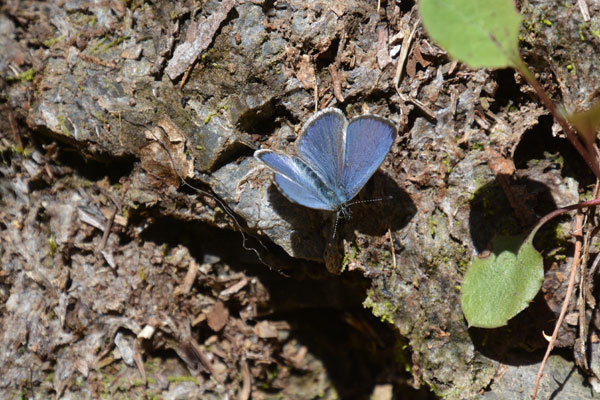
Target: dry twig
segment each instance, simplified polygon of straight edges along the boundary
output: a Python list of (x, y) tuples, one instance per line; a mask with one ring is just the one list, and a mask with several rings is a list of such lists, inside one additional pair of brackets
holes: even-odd
[(583, 214), (578, 209), (578, 213), (576, 216), (576, 226), (575, 235), (577, 239), (574, 252), (573, 261), (571, 268), (567, 292), (563, 301), (560, 313), (543, 359), (538, 371), (532, 396), (532, 400), (535, 400), (545, 365), (550, 354), (553, 348), (568, 307), (573, 290), (575, 282), (576, 271), (581, 259), (582, 237), (581, 232), (583, 225)]

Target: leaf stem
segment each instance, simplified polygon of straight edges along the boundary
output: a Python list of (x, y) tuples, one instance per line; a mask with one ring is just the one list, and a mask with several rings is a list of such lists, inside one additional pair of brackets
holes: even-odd
[(592, 200), (582, 202), (563, 207), (555, 210), (543, 216), (537, 224), (532, 230), (527, 239), (529, 241), (531, 241), (537, 232), (544, 224), (548, 222), (552, 219), (565, 213), (573, 210), (600, 205), (600, 197)]
[(549, 98), (547, 94), (523, 60), (519, 57), (512, 57), (515, 69), (519, 72), (532, 87), (544, 105), (551, 113), (563, 130), (572, 144), (580, 154), (598, 179), (600, 179), (600, 164), (597, 150), (590, 152), (588, 148), (581, 142), (576, 132), (571, 126), (563, 114), (557, 107), (555, 103)]

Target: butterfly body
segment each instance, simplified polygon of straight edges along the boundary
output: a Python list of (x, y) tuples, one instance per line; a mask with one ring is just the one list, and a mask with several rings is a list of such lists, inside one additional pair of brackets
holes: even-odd
[(384, 160), (396, 136), (396, 126), (389, 120), (373, 115), (365, 115), (354, 118), (348, 122), (344, 116), (338, 109), (328, 108), (317, 113), (306, 122), (296, 143), (296, 157), (269, 150), (257, 150), (254, 156), (275, 172), (275, 181), (281, 193), (290, 200), (310, 208), (333, 211), (338, 210), (356, 196)]

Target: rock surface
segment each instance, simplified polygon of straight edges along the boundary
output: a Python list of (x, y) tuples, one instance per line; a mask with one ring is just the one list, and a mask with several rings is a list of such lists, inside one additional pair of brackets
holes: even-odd
[[(552, 123), (546, 111), (511, 71), (471, 71), (450, 61), (418, 27), (398, 90), (394, 88), (401, 32), (409, 31), (418, 18), (397, 2), (331, 1), (237, 1), (230, 11), (219, 1), (195, 2), (10, 2), (0, 10), (1, 142), (0, 189), (0, 278), (1, 320), (0, 392), (7, 396), (82, 396), (123, 392), (130, 396), (160, 394), (165, 398), (206, 397), (268, 398), (273, 391), (287, 398), (367, 398), (381, 381), (396, 384), (394, 393), (407, 393), (414, 398), (470, 399), (528, 398), (545, 343), (541, 331), (549, 333), (566, 285), (559, 282), (569, 266), (568, 221), (546, 228), (537, 242), (550, 270), (542, 294), (505, 329), (482, 331), (468, 328), (459, 307), (460, 283), (472, 256), (486, 250), (494, 234), (519, 234), (552, 209), (577, 202), (581, 192), (588, 193), (591, 176), (566, 140), (552, 135)], [(267, 169), (251, 156), (258, 147), (290, 152), (302, 124), (316, 109), (338, 106), (350, 118), (368, 110), (397, 122), (399, 137), (380, 169), (357, 197), (363, 200), (392, 197), (387, 201), (354, 206), (351, 217), (338, 227), (339, 241), (333, 255), (339, 277), (325, 269), (333, 216), (292, 204), (278, 192)], [(560, 89), (549, 92), (562, 98), (568, 109), (586, 108), (596, 87), (597, 59), (589, 30), (571, 46), (580, 15), (552, 3), (531, 1), (524, 4), (526, 57), (549, 89), (555, 83), (545, 69), (550, 68)], [(594, 396), (572, 361), (554, 356), (544, 379), (539, 398), (590, 398)], [(195, 32), (202, 32), (208, 43), (194, 64), (172, 75), (167, 68), (180, 62), (176, 48)], [(559, 347), (573, 348), (575, 328), (570, 327)], [(578, 60), (573, 74), (563, 65), (571, 59)], [(507, 189), (518, 201), (517, 207), (507, 200)], [(540, 13), (556, 23), (546, 26)], [(182, 177), (199, 191), (183, 185)]]

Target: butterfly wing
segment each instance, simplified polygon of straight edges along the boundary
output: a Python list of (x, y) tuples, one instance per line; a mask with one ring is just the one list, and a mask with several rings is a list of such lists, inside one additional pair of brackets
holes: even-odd
[(260, 160), (275, 172), (275, 180), (278, 187), (282, 194), (292, 201), (304, 206), (315, 209), (328, 210), (334, 210), (336, 207), (331, 205), (332, 199), (327, 197), (323, 182), (320, 179), (305, 162), (298, 158), (281, 154), (268, 150), (259, 150), (254, 153), (256, 158)]
[(317, 113), (307, 121), (303, 128), (300, 136), (296, 143), (297, 154), (309, 165), (314, 169), (328, 187), (332, 189), (337, 188), (342, 184), (344, 161), (345, 134), (347, 125), (347, 121), (343, 114), (338, 109), (332, 108), (328, 108)]
[(351, 119), (347, 128), (345, 146), (345, 155), (343, 169), (342, 186), (348, 201), (357, 195), (357, 194), (375, 172), (383, 161), (395, 139), (396, 133), (396, 127), (392, 122), (384, 118), (372, 115), (365, 115)]

